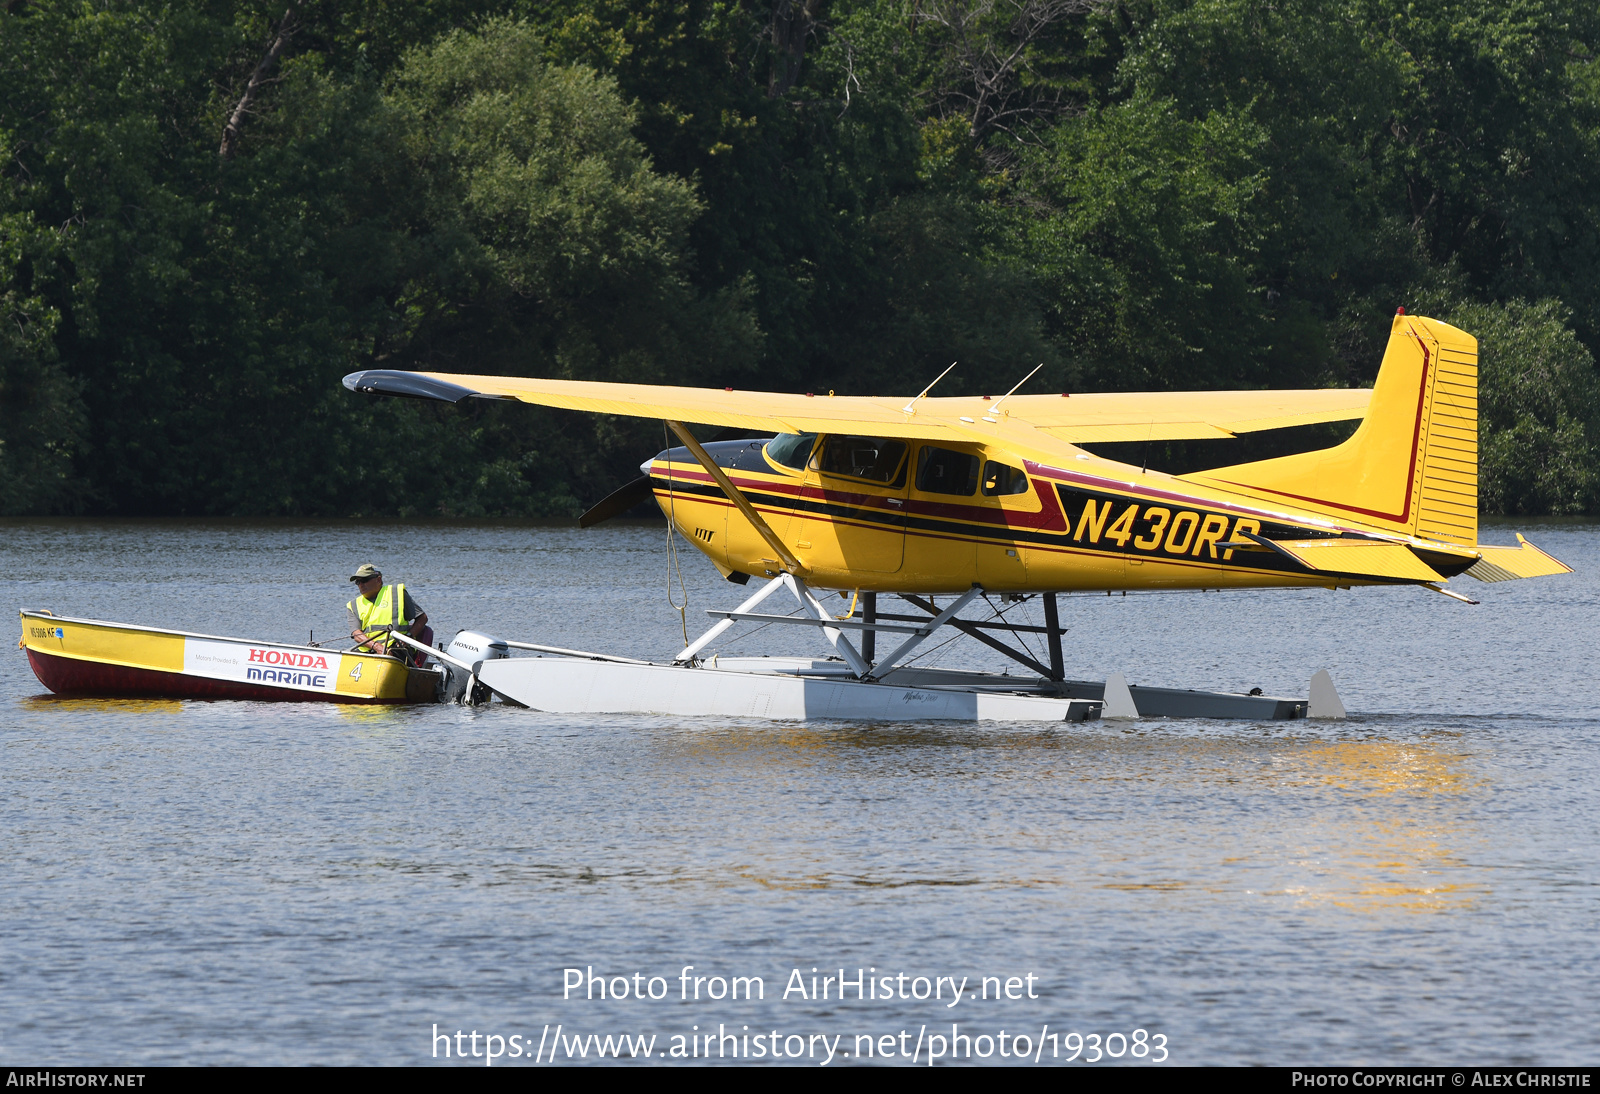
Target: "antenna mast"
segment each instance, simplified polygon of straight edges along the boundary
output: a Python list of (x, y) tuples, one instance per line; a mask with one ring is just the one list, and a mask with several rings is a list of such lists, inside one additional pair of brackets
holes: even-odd
[(954, 361), (918, 395), (908, 402), (902, 409), (903, 413), (910, 415), (915, 413), (914, 409), (916, 402), (926, 396), (928, 392), (954, 368), (957, 363)]
[[(1011, 389), (989, 408), (989, 415), (993, 415), (1004, 401), (1015, 392), (1043, 367), (1042, 361)], [(985, 420), (993, 422), (994, 418), (986, 416)]]

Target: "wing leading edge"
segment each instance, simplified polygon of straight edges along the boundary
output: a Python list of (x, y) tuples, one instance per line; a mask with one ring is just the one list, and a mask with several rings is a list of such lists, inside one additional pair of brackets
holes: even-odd
[(1067, 445), (1100, 441), (1206, 439), (1281, 427), (1358, 419), (1365, 415), (1370, 389), (1113, 393), (1012, 396), (996, 416), (989, 400), (975, 397), (922, 398), (909, 409), (897, 398), (795, 394), (567, 380), (369, 370), (344, 377), (344, 385), (353, 391), (458, 402), (466, 398), (509, 399), (566, 409), (786, 433), (857, 433), (915, 439), (962, 441), (995, 438), (995, 426), (1019, 441), (1016, 432), (1031, 434), (1032, 446), (1058, 453)]

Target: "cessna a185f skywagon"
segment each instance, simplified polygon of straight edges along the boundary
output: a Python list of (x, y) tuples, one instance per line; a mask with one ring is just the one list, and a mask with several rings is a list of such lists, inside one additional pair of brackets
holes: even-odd
[[(908, 400), (369, 370), (344, 378), (354, 391), (442, 400), (510, 399), (561, 408), (663, 419), (684, 443), (647, 463), (644, 477), (590, 511), (588, 525), (653, 494), (675, 528), (733, 582), (763, 581), (758, 591), (665, 665), (510, 643), (511, 647), (558, 655), (475, 661), (475, 681), (513, 701), (549, 710), (634, 711), (767, 717), (1070, 718), (1141, 715), (1277, 717), (1344, 713), (1325, 673), (1313, 680), (1311, 701), (1148, 688), (1067, 680), (1062, 660), (1057, 593), (1411, 584), (1466, 600), (1443, 583), (1461, 573), (1488, 582), (1571, 572), (1565, 565), (1520, 538), (1517, 548), (1478, 544), (1477, 351), (1475, 338), (1442, 322), (1398, 314), (1372, 390), (1239, 391), (930, 397), (928, 390)], [(1361, 425), (1336, 447), (1175, 477), (1102, 458), (1077, 447), (1083, 443), (1228, 437), (1250, 431), (1356, 419)], [(700, 658), (707, 647), (738, 622), (791, 622), (820, 631), (836, 653), (830, 659)], [(1038, 679), (914, 668), (906, 658), (943, 625), (957, 628), (1030, 667)], [(1042, 598), (1044, 627), (960, 617), (964, 608), (991, 599)], [(699, 443), (685, 422), (776, 434), (769, 442)], [(996, 634), (1043, 633), (1049, 665), (997, 638)], [(787, 617), (754, 611), (779, 588), (793, 593), (805, 614)], [(818, 589), (849, 594), (852, 612), (838, 619), (817, 599)], [(918, 614), (878, 612), (880, 594), (896, 594)], [(890, 649), (878, 633), (905, 636)]]

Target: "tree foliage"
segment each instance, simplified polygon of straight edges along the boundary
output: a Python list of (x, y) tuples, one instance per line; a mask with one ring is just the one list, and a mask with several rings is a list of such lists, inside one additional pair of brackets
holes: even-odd
[(1476, 333), (1479, 340), (1481, 397), (1480, 401), (1481, 491), (1485, 507), (1493, 512), (1525, 514), (1571, 514), (1595, 512), (1600, 504), (1600, 437), (1594, 426), (1600, 419), (1600, 382), (1592, 353), (1577, 339), (1569, 324), (1569, 309), (1553, 299), (1531, 303), (1517, 299), (1503, 303), (1475, 303), (1459, 306), (1448, 317), (1453, 324)]
[(1600, 11), (1572, 0), (1422, 0), (1404, 7), (1354, 0), (544, 0), (304, 1), (285, 8), (240, 0), (26, 0), (0, 13), (0, 513), (556, 514), (596, 500), (660, 443), (652, 424), (491, 405), (461, 409), (350, 396), (338, 378), (364, 367), (394, 367), (867, 393), (915, 391), (954, 358), (951, 393), (1005, 387), (1043, 360), (1042, 384), (1098, 389), (1297, 386), (1370, 382), (1396, 305), (1441, 316), (1482, 338), (1484, 506), (1494, 512), (1597, 512), (1600, 417), (1593, 354), (1600, 331)]

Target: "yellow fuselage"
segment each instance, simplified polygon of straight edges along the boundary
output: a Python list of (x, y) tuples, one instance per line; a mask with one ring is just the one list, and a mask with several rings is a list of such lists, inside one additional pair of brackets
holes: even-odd
[[(1333, 586), (1384, 582), (1307, 573), (1291, 561), (1247, 539), (1246, 532), (1274, 539), (1302, 539), (1357, 534), (1404, 540), (1442, 574), (1458, 573), (1473, 561), (1434, 553), (1422, 542), (1352, 520), (1336, 520), (1294, 507), (1264, 505), (1260, 500), (1080, 452), (1066, 469), (1024, 460), (996, 446), (907, 443), (892, 470), (888, 460), (856, 469), (866, 476), (829, 472), (828, 437), (822, 437), (797, 468), (778, 463), (760, 442), (728, 442), (709, 446), (719, 465), (806, 569), (802, 576), (818, 587), (886, 592), (953, 592), (979, 585), (994, 592)], [(774, 552), (685, 449), (659, 454), (649, 468), (658, 505), (675, 527), (727, 574), (772, 575), (781, 568)], [(936, 482), (927, 472), (938, 463), (961, 465), (964, 455), (979, 474)]]

